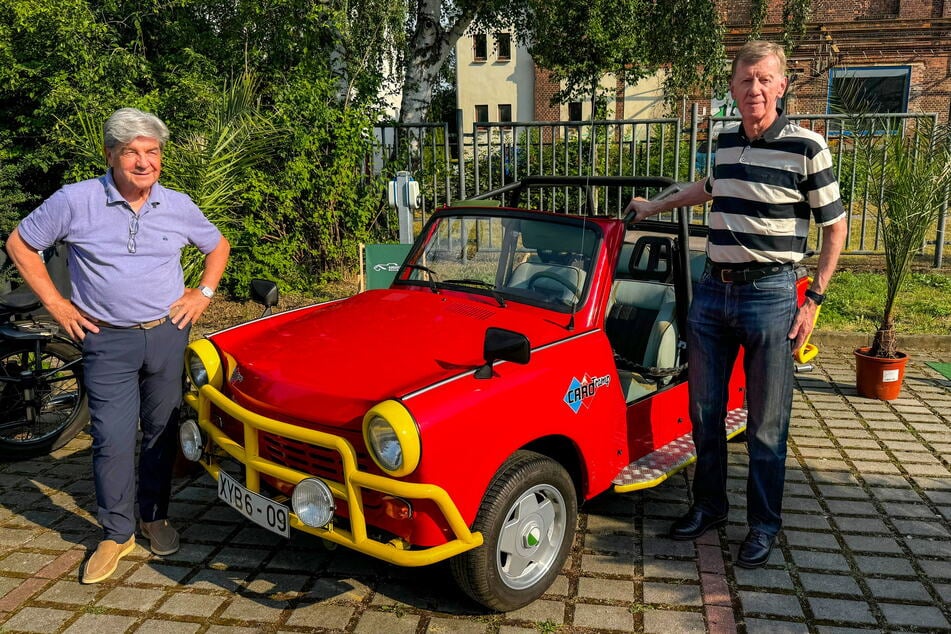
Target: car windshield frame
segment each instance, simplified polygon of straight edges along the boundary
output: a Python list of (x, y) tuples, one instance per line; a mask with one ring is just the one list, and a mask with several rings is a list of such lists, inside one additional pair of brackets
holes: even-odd
[(595, 268), (604, 240), (603, 229), (589, 218), (554, 213), (503, 208), (458, 207), (441, 210), (432, 216), (394, 279), (394, 285), (426, 286), (437, 293), (444, 289), (473, 293), (493, 298), (502, 306), (511, 301), (564, 313), (575, 311), (587, 302)]

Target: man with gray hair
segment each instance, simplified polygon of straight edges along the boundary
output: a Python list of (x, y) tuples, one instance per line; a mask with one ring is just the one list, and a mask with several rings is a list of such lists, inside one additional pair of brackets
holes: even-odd
[[(835, 268), (848, 229), (828, 146), (821, 135), (791, 123), (777, 105), (787, 86), (785, 53), (778, 44), (753, 40), (742, 47), (734, 59), (729, 87), (743, 120), (720, 133), (712, 174), (660, 202), (634, 198), (627, 207), (636, 222), (669, 208), (696, 205), (712, 199), (706, 248), (707, 266), (695, 288), (688, 316), (687, 343), (690, 409), (697, 456), (692, 506), (670, 529), (671, 539), (693, 540), (728, 520), (726, 435), (724, 427), (729, 376), (742, 346), (746, 383), (749, 464), (746, 501), (749, 530), (737, 552), (736, 565), (752, 569), (766, 564), (780, 530), (788, 436), (793, 392), (793, 352), (805, 343)], [(822, 241), (816, 272), (803, 304), (797, 307), (795, 264), (804, 257), (811, 219), (822, 228)]]
[[(102, 128), (107, 171), (103, 176), (62, 187), (23, 220), (7, 240), (7, 250), (20, 273), (64, 331), (83, 346), (83, 378), (89, 398), (93, 444), (93, 467), (99, 519), (105, 535), (83, 569), (82, 583), (98, 583), (115, 573), (119, 560), (134, 549), (136, 492), (141, 532), (155, 555), (169, 555), (179, 550), (179, 535), (167, 520), (172, 471), (177, 445), (177, 418), (182, 395), (182, 363), (190, 328), (207, 308), (225, 268), (231, 246), (188, 196), (159, 185), (163, 150), (170, 132), (155, 115), (124, 107), (111, 115)], [(72, 297), (67, 299), (58, 292), (37, 252), (60, 242), (67, 244)], [(200, 285), (185, 289), (180, 249), (192, 244), (206, 255)], [(135, 452), (138, 428), (142, 433), (136, 490)]]

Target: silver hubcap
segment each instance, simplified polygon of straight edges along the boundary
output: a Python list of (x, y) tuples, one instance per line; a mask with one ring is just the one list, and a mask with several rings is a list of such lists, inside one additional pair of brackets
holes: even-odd
[(535, 486), (523, 493), (507, 512), (497, 546), (496, 559), (501, 579), (509, 587), (516, 590), (526, 589), (538, 582), (550, 569), (562, 545), (565, 535), (566, 512), (564, 499), (559, 491), (550, 485), (543, 484)]

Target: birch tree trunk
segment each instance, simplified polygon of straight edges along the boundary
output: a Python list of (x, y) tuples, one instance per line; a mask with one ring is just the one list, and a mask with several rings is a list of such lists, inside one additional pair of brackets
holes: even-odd
[(406, 59), (404, 65), (403, 90), (399, 119), (400, 123), (416, 123), (425, 121), (440, 70), (459, 39), (471, 25), (481, 2), (466, 3), (452, 21), (445, 21), (444, 8), (441, 0), (419, 0), (415, 28), (408, 41)]

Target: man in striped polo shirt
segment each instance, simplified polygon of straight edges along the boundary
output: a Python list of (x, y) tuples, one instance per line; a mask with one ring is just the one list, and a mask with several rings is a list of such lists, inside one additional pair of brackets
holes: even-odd
[[(821, 135), (790, 123), (776, 104), (787, 88), (784, 49), (770, 42), (752, 41), (742, 47), (733, 63), (730, 87), (743, 121), (720, 134), (712, 175), (661, 201), (631, 200), (625, 213), (633, 211), (636, 222), (670, 208), (697, 205), (712, 199), (706, 269), (694, 292), (687, 328), (689, 387), (694, 440), (698, 457), (693, 484), (693, 504), (687, 514), (673, 523), (669, 536), (679, 540), (691, 540), (726, 522), (729, 506), (726, 490), (727, 452), (724, 425), (728, 381), (739, 347), (743, 346), (747, 386), (749, 470), (747, 484), (747, 517), (750, 530), (739, 549), (736, 564), (750, 569), (766, 564), (780, 528), (787, 439), (793, 392), (793, 351), (805, 342), (845, 241), (847, 226), (828, 147)], [(804, 255), (811, 218), (822, 228), (822, 242), (815, 276), (803, 305), (797, 308), (795, 265)]]

